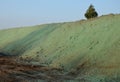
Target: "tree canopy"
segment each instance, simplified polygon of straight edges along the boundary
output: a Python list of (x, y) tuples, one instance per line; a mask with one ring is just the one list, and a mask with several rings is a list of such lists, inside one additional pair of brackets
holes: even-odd
[(91, 4), (87, 10), (85, 14), (85, 17), (88, 19), (93, 18), (98, 16), (98, 14), (95, 10), (94, 6)]

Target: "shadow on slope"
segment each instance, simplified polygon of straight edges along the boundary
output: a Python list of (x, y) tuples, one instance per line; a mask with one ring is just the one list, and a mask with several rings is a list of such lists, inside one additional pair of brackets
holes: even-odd
[(52, 25), (46, 25), (41, 28), (38, 30), (32, 32), (26, 36), (22, 38), (21, 39), (14, 42), (12, 42), (8, 45), (2, 49), (4, 53), (11, 55), (17, 55), (15, 56), (19, 55), (17, 56), (21, 55), (26, 51), (32, 49), (32, 47), (36, 46), (34, 44), (38, 43), (36, 42), (42, 43), (42, 41), (43, 41), (47, 38), (50, 33), (56, 29), (56, 27), (60, 27), (59, 26), (54, 24)]

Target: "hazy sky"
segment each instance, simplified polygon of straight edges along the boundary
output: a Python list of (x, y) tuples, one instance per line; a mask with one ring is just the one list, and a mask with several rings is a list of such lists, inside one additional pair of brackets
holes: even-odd
[(59, 22), (74, 21), (82, 19), (84, 19), (84, 14), (91, 3), (92, 4), (93, 4), (95, 8), (99, 15), (99, 16), (102, 15), (106, 14), (113, 13), (117, 14), (120, 13), (120, 0), (0, 0), (0, 29), (8, 28), (13, 27), (29, 26), (33, 25), (37, 25), (47, 23)]

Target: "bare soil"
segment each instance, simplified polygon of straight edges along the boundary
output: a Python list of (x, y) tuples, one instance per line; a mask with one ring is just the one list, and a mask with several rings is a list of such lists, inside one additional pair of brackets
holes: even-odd
[(18, 61), (17, 62), (15, 57), (5, 56), (0, 56), (0, 82), (33, 82), (38, 80), (38, 81), (42, 80), (44, 82), (44, 81), (47, 82), (53, 82), (65, 80), (70, 80), (73, 78), (70, 76), (66, 76), (64, 73), (63, 75), (63, 70), (59, 68), (54, 68), (48, 67), (37, 65), (31, 65), (20, 63)]

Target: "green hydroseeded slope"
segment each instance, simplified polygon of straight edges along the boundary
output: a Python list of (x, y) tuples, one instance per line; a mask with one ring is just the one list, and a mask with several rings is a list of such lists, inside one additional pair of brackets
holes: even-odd
[(23, 58), (26, 58), (31, 60), (30, 64), (31, 63), (36, 64), (43, 64), (55, 67), (62, 67), (66, 70), (70, 70), (79, 66), (83, 65), (89, 68), (84, 69), (90, 74), (94, 74), (94, 75), (98, 74), (109, 75), (116, 74), (120, 74), (120, 15), (106, 15), (108, 16), (103, 16), (101, 17), (88, 20), (83, 20), (75, 22), (61, 23), (49, 24), (24, 28), (15, 29), (3, 30), (0, 31), (0, 52), (3, 52), (10, 55), (17, 55)]

